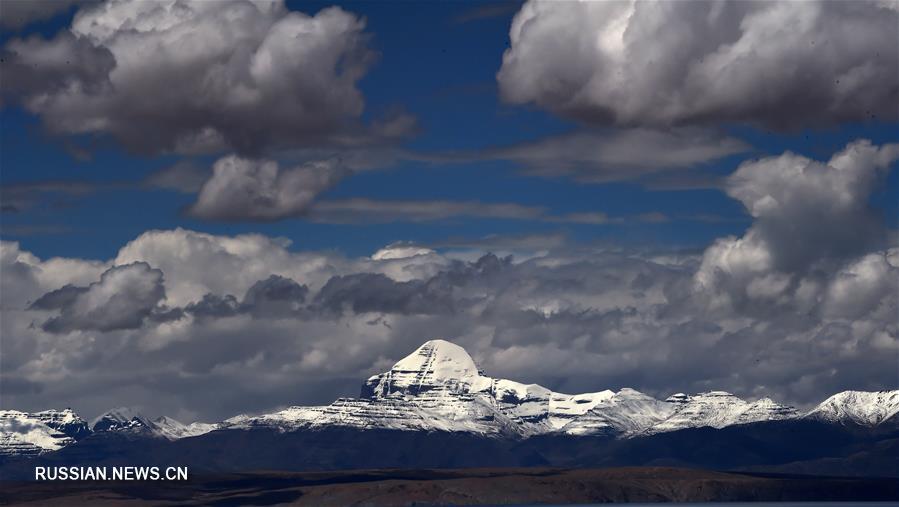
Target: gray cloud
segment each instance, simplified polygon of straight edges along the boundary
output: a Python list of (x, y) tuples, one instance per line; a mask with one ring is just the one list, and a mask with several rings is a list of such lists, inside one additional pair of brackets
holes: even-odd
[(0, 185), (0, 210), (4, 213), (20, 213), (47, 206), (54, 207), (62, 207), (77, 204), (86, 197), (105, 191), (161, 189), (191, 194), (199, 192), (205, 182), (211, 178), (211, 171), (207, 168), (200, 167), (189, 161), (181, 161), (151, 173), (141, 181), (127, 180), (110, 181), (76, 180), (46, 180), (8, 183)]
[(518, 162), (527, 168), (527, 174), (552, 177), (567, 176), (582, 182), (597, 183), (612, 181), (644, 179), (655, 174), (674, 170), (681, 171), (749, 150), (749, 146), (742, 141), (710, 131), (693, 129), (682, 129), (666, 131), (641, 129), (598, 131), (577, 131), (573, 133), (541, 139), (533, 142), (487, 150), (483, 153), (483, 157)]
[(636, 222), (659, 223), (669, 221), (669, 217), (659, 213), (650, 213), (611, 217), (601, 212), (584, 212), (560, 214), (551, 214), (546, 207), (536, 206), (528, 206), (514, 203), (489, 203), (478, 201), (454, 201), (438, 200), (400, 201), (376, 200), (364, 198), (352, 198), (348, 199), (318, 201), (309, 207), (308, 220), (327, 223), (376, 223), (399, 222), (425, 222), (446, 220), (460, 217), (517, 220), (527, 220), (544, 222), (601, 225), (632, 223)]
[(260, 319), (273, 318), (299, 318), (303, 316), (304, 304), (309, 290), (307, 286), (299, 284), (292, 279), (276, 275), (272, 275), (267, 278), (256, 282), (249, 288), (244, 296), (243, 301), (239, 302), (233, 295), (219, 295), (207, 292), (199, 301), (189, 303), (182, 309), (175, 309), (180, 315), (189, 314), (196, 318), (203, 319), (232, 317), (244, 314)]
[(29, 309), (44, 310), (60, 310), (75, 303), (78, 297), (88, 291), (88, 287), (78, 287), (71, 285), (67, 285), (63, 287), (45, 294), (33, 303)]
[(511, 258), (500, 259), (489, 253), (472, 263), (455, 262), (429, 279), (398, 282), (380, 273), (363, 273), (333, 277), (324, 285), (316, 296), (313, 311), (340, 316), (348, 310), (360, 314), (373, 312), (408, 315), (453, 314), (471, 302), (457, 299), (453, 294), (454, 288), (465, 284), (474, 277), (486, 280), (510, 265)]
[(60, 204), (69, 198), (82, 197), (98, 190), (98, 184), (82, 181), (46, 180), (46, 181), (11, 183), (0, 185), (0, 209), (6, 213), (13, 213), (25, 211), (48, 201)]
[(0, 51), (0, 57), (3, 61), (4, 79), (0, 88), (0, 95), (5, 101), (23, 97), (38, 91), (34, 98), (34, 106), (41, 107), (50, 102), (53, 95), (66, 93), (73, 88), (88, 93), (98, 94), (108, 92), (110, 85), (109, 74), (116, 65), (115, 57), (107, 48), (95, 46), (86, 38), (64, 31), (47, 41), (34, 35), (26, 39), (12, 39)]
[(202, 188), (204, 183), (210, 178), (211, 172), (206, 168), (201, 167), (189, 161), (183, 160), (176, 163), (153, 172), (144, 179), (143, 184), (145, 187), (162, 189), (191, 194), (199, 192)]
[(242, 308), (256, 318), (279, 317), (297, 315), (302, 308), (309, 290), (307, 286), (299, 284), (292, 279), (276, 275), (272, 275), (268, 278), (258, 281), (249, 288), (244, 297)]
[(562, 233), (549, 233), (544, 234), (502, 235), (491, 235), (475, 238), (456, 237), (436, 242), (429, 246), (436, 248), (456, 248), (475, 249), (483, 251), (503, 251), (514, 250), (537, 251), (553, 249), (563, 247), (567, 241), (566, 235)]
[(59, 314), (43, 323), (42, 329), (51, 333), (62, 333), (78, 330), (108, 331), (139, 328), (165, 297), (165, 290), (163, 284), (163, 274), (160, 270), (151, 268), (147, 263), (139, 262), (122, 266), (112, 267), (101, 275), (100, 280), (85, 287), (79, 287), (68, 285), (44, 295), (38, 299), (29, 308), (33, 310), (58, 310)]
[(397, 201), (375, 200), (364, 198), (352, 198), (337, 200), (324, 200), (315, 204), (309, 215), (309, 220), (331, 223), (377, 223), (401, 221), (410, 222), (421, 222), (441, 220), (458, 217), (473, 217), (507, 219), (539, 219), (545, 214), (546, 208), (508, 203), (487, 203), (476, 201), (445, 201), (441, 200)]
[(555, 222), (598, 225), (611, 224), (640, 223), (638, 222), (651, 223), (663, 223), (671, 221), (671, 218), (664, 214), (659, 212), (652, 212), (623, 217), (611, 217), (604, 213), (600, 212), (576, 212), (548, 218), (547, 221)]
[(503, 99), (513, 103), (529, 103), (593, 124), (636, 126), (660, 126), (744, 122), (764, 127), (787, 128), (865, 120), (876, 116), (887, 121), (899, 118), (895, 105), (899, 99), (899, 47), (894, 42), (899, 13), (895, 3), (878, 1), (732, 2), (710, 0), (687, 2), (614, 1), (573, 3), (532, 0), (525, 4), (514, 19), (510, 30), (511, 46), (505, 53), (497, 78)]
[(690, 128), (658, 129), (631, 128), (627, 129), (582, 129), (563, 134), (510, 145), (489, 147), (479, 150), (432, 153), (397, 153), (397, 157), (429, 163), (440, 164), (470, 163), (487, 160), (509, 161), (519, 165), (525, 174), (544, 177), (564, 177), (587, 183), (603, 183), (613, 181), (637, 181), (650, 188), (663, 187), (670, 188), (689, 179), (691, 188), (714, 186), (714, 177), (702, 172), (703, 167), (712, 162), (751, 150), (750, 146), (743, 141), (709, 129)]
[(336, 277), (329, 280), (316, 297), (316, 307), (318, 311), (340, 316), (348, 310), (355, 314), (372, 312), (404, 314), (426, 314), (453, 313), (454, 303), (450, 291), (445, 287), (430, 281), (425, 282), (418, 280), (403, 282), (397, 282), (381, 274), (363, 273)]
[(201, 319), (206, 318), (218, 318), (234, 316), (240, 313), (241, 309), (240, 305), (236, 298), (232, 295), (224, 295), (222, 296), (209, 293), (204, 295), (202, 299), (196, 302), (193, 302), (185, 306), (184, 311)]
[(412, 162), (429, 165), (469, 164), (485, 161), (508, 161), (518, 166), (524, 174), (545, 177), (563, 177), (586, 183), (602, 183), (612, 181), (636, 181), (649, 188), (707, 188), (717, 185), (716, 177), (703, 171), (707, 165), (728, 157), (751, 151), (752, 147), (744, 141), (712, 129), (690, 127), (686, 128), (652, 129), (645, 128), (605, 129), (589, 128), (512, 144), (492, 146), (476, 150), (416, 151), (394, 147), (373, 147), (330, 149), (303, 148), (282, 153), (286, 158), (296, 163), (333, 159), (340, 160), (342, 165), (354, 171), (380, 169), (402, 162)]
[(231, 156), (220, 159), (214, 164), (212, 176), (202, 186), (195, 202), (187, 212), (196, 217), (214, 220), (231, 220), (270, 221), (306, 214), (316, 196), (330, 188), (349, 173), (337, 160), (317, 162), (283, 170), (276, 161), (254, 160)]
[(364, 20), (337, 7), (324, 9), (313, 16), (287, 10), (282, 1), (258, 2), (231, 0), (225, 4), (200, 1), (168, 3), (110, 1), (82, 7), (69, 28), (52, 39), (14, 39), (5, 46), (7, 66), (16, 69), (4, 83), (4, 93), (17, 95), (27, 109), (40, 116), (49, 130), (58, 134), (108, 134), (137, 153), (203, 153), (230, 150), (254, 155), (268, 149), (331, 144), (352, 146), (403, 137), (415, 123), (405, 114), (364, 125), (359, 122), (365, 103), (356, 85), (377, 56), (369, 47)]
[[(789, 153), (742, 164), (727, 180), (726, 193), (741, 202), (755, 221), (753, 229), (770, 249), (773, 267), (795, 271), (803, 266), (813, 266), (817, 260), (830, 257), (844, 258), (857, 255), (873, 248), (882, 248), (887, 235), (882, 218), (869, 204), (870, 195), (884, 179), (888, 167), (899, 158), (899, 144), (888, 144), (878, 147), (867, 141), (855, 141), (824, 163)], [(815, 227), (823, 222), (828, 227)]]
[[(869, 204), (870, 196), (899, 154), (899, 145), (874, 146), (868, 141), (855, 141), (824, 164), (793, 153), (743, 163), (727, 180), (726, 192), (743, 203), (754, 222), (742, 237), (720, 238), (706, 251), (702, 266), (697, 274), (697, 283), (715, 292), (720, 303), (743, 305), (796, 303), (801, 309), (817, 306), (826, 277), (845, 268), (847, 263), (869, 252), (887, 248), (889, 235), (882, 218)], [(885, 277), (892, 271), (888, 262), (877, 263)]]

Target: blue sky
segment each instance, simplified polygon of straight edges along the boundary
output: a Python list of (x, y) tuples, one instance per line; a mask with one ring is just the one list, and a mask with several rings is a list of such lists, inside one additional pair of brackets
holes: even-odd
[[(613, 217), (658, 212), (672, 219), (662, 223), (592, 224), (560, 224), (535, 221), (460, 217), (428, 223), (344, 224), (311, 223), (301, 217), (269, 223), (210, 223), (184, 216), (183, 209), (192, 202), (192, 195), (135, 186), (148, 175), (179, 160), (176, 155), (134, 155), (103, 136), (87, 141), (98, 146), (80, 159), (72, 155), (71, 140), (47, 134), (38, 119), (21, 108), (9, 105), (2, 110), (2, 185), (41, 181), (83, 181), (111, 185), (88, 195), (58, 196), (22, 213), (3, 213), (3, 237), (20, 241), (39, 256), (61, 255), (103, 259), (111, 257), (122, 244), (148, 229), (181, 227), (218, 233), (258, 232), (293, 239), (295, 247), (305, 249), (339, 249), (351, 255), (366, 255), (393, 241), (435, 243), (448, 237), (476, 238), (494, 234), (564, 233), (576, 242), (607, 241), (670, 247), (701, 248), (718, 236), (741, 233), (750, 223), (740, 204), (716, 189), (652, 190), (635, 181), (583, 184), (564, 177), (552, 178), (523, 175), (516, 161), (487, 160), (442, 164), (402, 160), (383, 170), (367, 172), (344, 180), (323, 196), (337, 198), (477, 200), (547, 207), (555, 213), (601, 212)], [(401, 144), (404, 149), (422, 153), (474, 150), (513, 145), (578, 130), (578, 124), (534, 107), (505, 104), (498, 97), (496, 74), (509, 43), (508, 28), (516, 9), (510, 4), (483, 4), (502, 7), (483, 18), (467, 19), (483, 6), (449, 2), (349, 2), (342, 6), (365, 17), (379, 59), (358, 85), (366, 100), (366, 118), (399, 108), (417, 117), (420, 131)], [(756, 128), (724, 125), (720, 127), (751, 145), (751, 151), (700, 164), (699, 169), (718, 175), (728, 175), (745, 158), (778, 154), (789, 150), (823, 160), (853, 139), (868, 138), (879, 144), (895, 138), (895, 123), (871, 122), (776, 132)], [(897, 178), (894, 172), (874, 201), (894, 225), (897, 217)], [(32, 26), (15, 35), (26, 38), (32, 32), (51, 34), (70, 23), (71, 12)], [(331, 4), (316, 2), (292, 2), (289, 7), (313, 13)], [(197, 164), (210, 164), (216, 157), (195, 157)], [(699, 215), (714, 217), (715, 221), (688, 219)]]

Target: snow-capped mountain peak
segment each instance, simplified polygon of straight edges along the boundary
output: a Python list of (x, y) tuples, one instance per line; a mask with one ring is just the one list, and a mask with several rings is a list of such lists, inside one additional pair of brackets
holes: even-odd
[(170, 417), (164, 416), (151, 420), (135, 409), (123, 407), (110, 410), (93, 420), (91, 427), (94, 432), (126, 432), (132, 434), (165, 438), (172, 440), (200, 435), (218, 428), (220, 425), (196, 422), (189, 424), (184, 424)]
[(691, 427), (700, 427), (704, 426), (722, 428), (731, 425), (795, 417), (797, 413), (792, 407), (781, 405), (766, 398), (751, 403), (725, 391), (709, 391), (692, 395), (680, 393), (669, 396), (665, 401), (673, 407), (673, 413), (663, 421), (646, 430), (651, 433), (670, 431)]
[(437, 339), (427, 341), (412, 353), (397, 362), (389, 371), (369, 378), (363, 387), (362, 398), (379, 398), (403, 396), (416, 396), (427, 391), (440, 390), (460, 393), (472, 391), (480, 391), (490, 386), (492, 378), (484, 377), (474, 361), (464, 348), (445, 340)]
[(31, 414), (48, 426), (76, 440), (90, 433), (90, 429), (87, 422), (70, 408), (60, 410), (51, 409), (38, 412)]
[(126, 407), (119, 407), (107, 411), (91, 421), (91, 428), (93, 432), (102, 431), (152, 431), (154, 426), (150, 419), (134, 409)]
[(56, 410), (50, 410), (34, 413), (29, 413), (12, 410), (0, 410), (0, 456), (7, 455), (36, 455), (54, 451), (66, 446), (89, 433), (86, 422), (70, 409), (60, 411)]
[(564, 432), (572, 434), (592, 434), (602, 432), (610, 432), (615, 434), (630, 435), (638, 434), (666, 419), (674, 413), (675, 409), (670, 403), (661, 401), (636, 390), (628, 388), (623, 388), (593, 408), (584, 416), (573, 421), (563, 428)]
[(432, 377), (436, 379), (459, 379), (472, 377), (480, 375), (479, 369), (471, 357), (464, 348), (453, 343), (442, 339), (434, 339), (424, 343), (415, 351), (399, 361), (393, 366), (392, 371), (412, 371), (416, 372), (430, 370)]
[(830, 397), (806, 414), (806, 417), (834, 423), (852, 423), (867, 426), (875, 426), (897, 416), (899, 412), (899, 390), (870, 392), (849, 390), (838, 393)]
[(152, 421), (156, 433), (170, 440), (176, 440), (201, 435), (217, 429), (220, 425), (216, 424), (197, 422), (189, 424), (184, 424), (172, 418), (166, 416), (162, 416)]

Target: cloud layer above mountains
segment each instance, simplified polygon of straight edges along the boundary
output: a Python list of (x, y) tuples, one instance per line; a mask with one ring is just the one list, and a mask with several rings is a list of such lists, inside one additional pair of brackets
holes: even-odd
[(489, 373), (572, 392), (629, 386), (658, 395), (721, 388), (747, 396), (771, 395), (787, 402), (810, 403), (835, 390), (893, 388), (899, 333), (895, 317), (899, 302), (899, 249), (867, 205), (872, 191), (899, 154), (899, 146), (857, 141), (823, 163), (790, 153), (746, 162), (726, 181), (727, 194), (743, 203), (754, 221), (742, 237), (723, 237), (702, 252), (638, 251), (558, 244), (546, 251), (505, 259), (475, 248), (435, 251), (422, 246), (396, 245), (367, 258), (348, 258), (339, 254), (297, 251), (286, 240), (259, 235), (219, 236), (186, 230), (148, 231), (121, 248), (115, 258), (105, 262), (63, 258), (39, 259), (9, 241), (2, 244), (3, 337), (3, 396), (7, 403), (27, 410), (71, 404), (90, 414), (117, 404), (141, 405), (146, 411), (188, 419), (217, 419), (242, 410), (266, 410), (279, 405), (326, 402), (340, 395), (354, 395), (362, 378), (385, 369), (428, 338), (444, 337), (465, 346)]

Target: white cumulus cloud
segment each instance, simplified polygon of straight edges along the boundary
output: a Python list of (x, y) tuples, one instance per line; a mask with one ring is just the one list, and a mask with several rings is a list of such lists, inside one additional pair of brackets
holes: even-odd
[(212, 177), (205, 182), (200, 190), (196, 202), (188, 209), (191, 215), (205, 219), (265, 221), (276, 220), (304, 214), (318, 195), (334, 185), (349, 172), (335, 160), (310, 163), (291, 168), (281, 168), (276, 161), (247, 159), (234, 156), (219, 159), (214, 165)]
[(858, 1), (733, 2), (722, 0), (678, 1), (613, 0), (597, 2), (562, 2), (530, 0), (516, 14), (510, 30), (511, 47), (506, 51), (497, 78), (503, 98), (514, 103), (532, 103), (564, 115), (593, 123), (638, 126), (660, 126), (724, 122), (744, 122), (766, 127), (783, 128), (862, 120), (875, 116), (886, 120), (899, 118), (899, 45), (895, 44), (899, 12), (890, 2)]
[(359, 123), (365, 100), (356, 86), (377, 55), (369, 48), (364, 19), (334, 6), (312, 15), (287, 10), (282, 0), (162, 1), (111, 0), (81, 7), (70, 27), (49, 41), (36, 37), (11, 40), (4, 49), (7, 65), (17, 70), (11, 81), (4, 84), (4, 94), (12, 94), (42, 119), (49, 130), (62, 134), (109, 134), (130, 149), (142, 153), (176, 152), (187, 153), (231, 151), (256, 154), (270, 148), (290, 148), (397, 135), (397, 124), (388, 120), (370, 128)]

